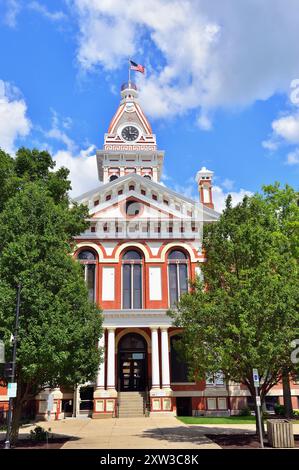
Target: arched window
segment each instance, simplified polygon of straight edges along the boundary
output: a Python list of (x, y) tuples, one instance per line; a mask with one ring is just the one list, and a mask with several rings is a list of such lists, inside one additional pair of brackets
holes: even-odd
[(144, 339), (141, 335), (133, 333), (129, 333), (124, 336), (119, 342), (119, 344), (118, 349), (123, 351), (126, 350), (132, 351), (133, 350), (146, 350), (146, 343)]
[(180, 340), (180, 336), (179, 335), (175, 335), (170, 338), (171, 362), (171, 382), (173, 383), (177, 383), (188, 382), (188, 369), (187, 365), (183, 359), (180, 356), (176, 348), (175, 343)]
[(122, 271), (123, 273), (123, 309), (142, 309), (142, 257), (138, 251), (134, 250), (128, 250), (124, 255), (122, 259), (123, 261)]
[(175, 249), (170, 252), (168, 256), (168, 270), (169, 288), (170, 306), (174, 306), (176, 302), (178, 302), (182, 294), (188, 291), (188, 261), (187, 257), (183, 251)]
[(77, 258), (83, 266), (84, 273), (84, 277), (88, 291), (88, 296), (90, 301), (95, 302), (95, 283), (96, 261), (96, 256), (92, 251), (88, 250), (83, 250), (79, 252), (79, 253)]
[(109, 179), (110, 183), (111, 182), (115, 180), (118, 179), (118, 176), (114, 174), (115, 175), (111, 175)]

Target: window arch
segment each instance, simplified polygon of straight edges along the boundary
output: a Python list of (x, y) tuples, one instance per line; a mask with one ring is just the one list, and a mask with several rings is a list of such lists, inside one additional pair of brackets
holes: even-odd
[(92, 251), (88, 250), (83, 250), (79, 252), (78, 257), (79, 260), (90, 261), (95, 261), (96, 259), (95, 255)]
[(123, 309), (142, 309), (142, 274), (143, 258), (139, 251), (135, 250), (129, 250), (123, 255), (122, 262), (123, 262), (122, 269), (122, 277), (123, 299)]
[(96, 256), (94, 252), (90, 250), (83, 249), (78, 253), (77, 258), (83, 267), (84, 277), (88, 292), (88, 297), (90, 301), (95, 302), (95, 284), (96, 262)]
[(168, 274), (169, 292), (170, 306), (174, 306), (179, 300), (182, 294), (188, 292), (188, 259), (186, 255), (183, 251), (176, 249), (169, 251), (168, 258)]
[(126, 350), (130, 350), (128, 351), (135, 350), (142, 350), (146, 351), (147, 347), (147, 344), (144, 338), (140, 335), (136, 333), (127, 333), (127, 334), (123, 336), (120, 340), (118, 345), (118, 349), (123, 351)]
[(117, 179), (118, 179), (118, 175), (114, 174), (110, 176), (109, 181), (111, 182)]

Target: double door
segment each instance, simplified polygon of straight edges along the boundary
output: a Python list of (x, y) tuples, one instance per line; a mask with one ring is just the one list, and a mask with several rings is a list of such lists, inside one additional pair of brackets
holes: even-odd
[(145, 389), (146, 365), (146, 358), (144, 352), (120, 352), (119, 369), (120, 387), (120, 391), (142, 391)]

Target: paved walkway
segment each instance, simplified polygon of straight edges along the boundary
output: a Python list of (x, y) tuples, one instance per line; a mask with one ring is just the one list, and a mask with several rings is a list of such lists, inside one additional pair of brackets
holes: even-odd
[[(174, 417), (158, 416), (160, 417), (139, 418), (101, 419), (68, 419), (59, 421), (43, 422), (37, 423), (33, 426), (24, 426), (19, 433), (24, 437), (38, 424), (45, 429), (51, 428), (51, 432), (58, 436), (67, 436), (72, 438), (63, 445), (63, 449), (85, 448), (106, 449), (179, 449), (221, 448), (217, 444), (207, 438), (205, 434), (248, 434), (255, 433), (255, 424), (225, 424), (187, 425), (181, 422)], [(294, 433), (299, 435), (299, 424), (294, 424)], [(0, 438), (4, 438), (4, 433), (0, 433)]]
[[(51, 427), (51, 432), (57, 435), (63, 435), (72, 436), (71, 440), (65, 443), (62, 448), (67, 449), (81, 448), (112, 449), (178, 449), (221, 448), (205, 436), (203, 432), (195, 427), (183, 424), (174, 417), (165, 417), (159, 417), (139, 418), (99, 419), (68, 419), (60, 421), (36, 423), (47, 429)], [(31, 428), (22, 428), (21, 433), (29, 432)]]

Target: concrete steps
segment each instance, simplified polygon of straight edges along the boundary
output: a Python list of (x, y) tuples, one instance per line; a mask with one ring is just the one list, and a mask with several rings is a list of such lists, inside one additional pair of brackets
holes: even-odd
[(140, 417), (144, 416), (144, 393), (140, 392), (119, 392), (119, 417)]

